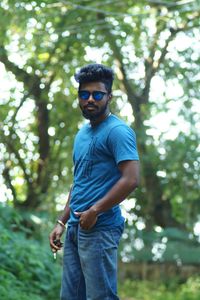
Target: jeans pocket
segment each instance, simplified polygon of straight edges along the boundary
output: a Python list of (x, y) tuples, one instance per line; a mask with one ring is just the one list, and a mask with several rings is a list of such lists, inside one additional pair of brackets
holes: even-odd
[(70, 225), (67, 229), (67, 233), (66, 238), (70, 241), (74, 240), (73, 239), (73, 227), (71, 226)]
[(120, 225), (115, 228), (111, 229), (110, 232), (112, 238), (114, 243), (116, 243), (117, 248), (118, 247), (120, 240), (121, 237), (124, 230), (124, 223)]
[(73, 242), (73, 243), (77, 244), (77, 229), (78, 227), (74, 225), (73, 226), (69, 226), (67, 227), (66, 238), (69, 242)]

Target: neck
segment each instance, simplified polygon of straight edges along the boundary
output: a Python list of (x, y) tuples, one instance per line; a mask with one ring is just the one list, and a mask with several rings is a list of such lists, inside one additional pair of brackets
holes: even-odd
[(103, 115), (98, 117), (97, 119), (91, 120), (90, 119), (90, 123), (92, 127), (96, 126), (102, 122), (111, 114), (109, 110), (106, 110), (105, 114), (103, 114)]

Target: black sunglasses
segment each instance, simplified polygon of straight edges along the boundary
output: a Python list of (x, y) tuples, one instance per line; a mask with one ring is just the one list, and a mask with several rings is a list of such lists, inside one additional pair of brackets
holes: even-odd
[(90, 97), (91, 94), (93, 98), (96, 101), (101, 101), (103, 99), (104, 95), (108, 94), (105, 92), (99, 91), (95, 91), (91, 92), (86, 90), (79, 90), (78, 93), (80, 99), (84, 100), (88, 100)]

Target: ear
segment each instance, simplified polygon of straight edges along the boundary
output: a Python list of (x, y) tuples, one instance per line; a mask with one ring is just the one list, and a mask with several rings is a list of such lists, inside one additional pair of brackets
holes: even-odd
[(108, 99), (110, 102), (113, 96), (111, 92), (108, 97)]

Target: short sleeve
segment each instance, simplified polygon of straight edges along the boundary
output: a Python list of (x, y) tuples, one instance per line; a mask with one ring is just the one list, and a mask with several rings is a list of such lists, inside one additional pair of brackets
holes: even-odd
[(139, 160), (139, 157), (137, 149), (135, 132), (129, 127), (125, 125), (120, 125), (111, 129), (111, 130), (108, 136), (107, 143), (108, 141), (108, 146), (111, 152), (112, 153), (117, 164), (122, 161), (129, 160)]

